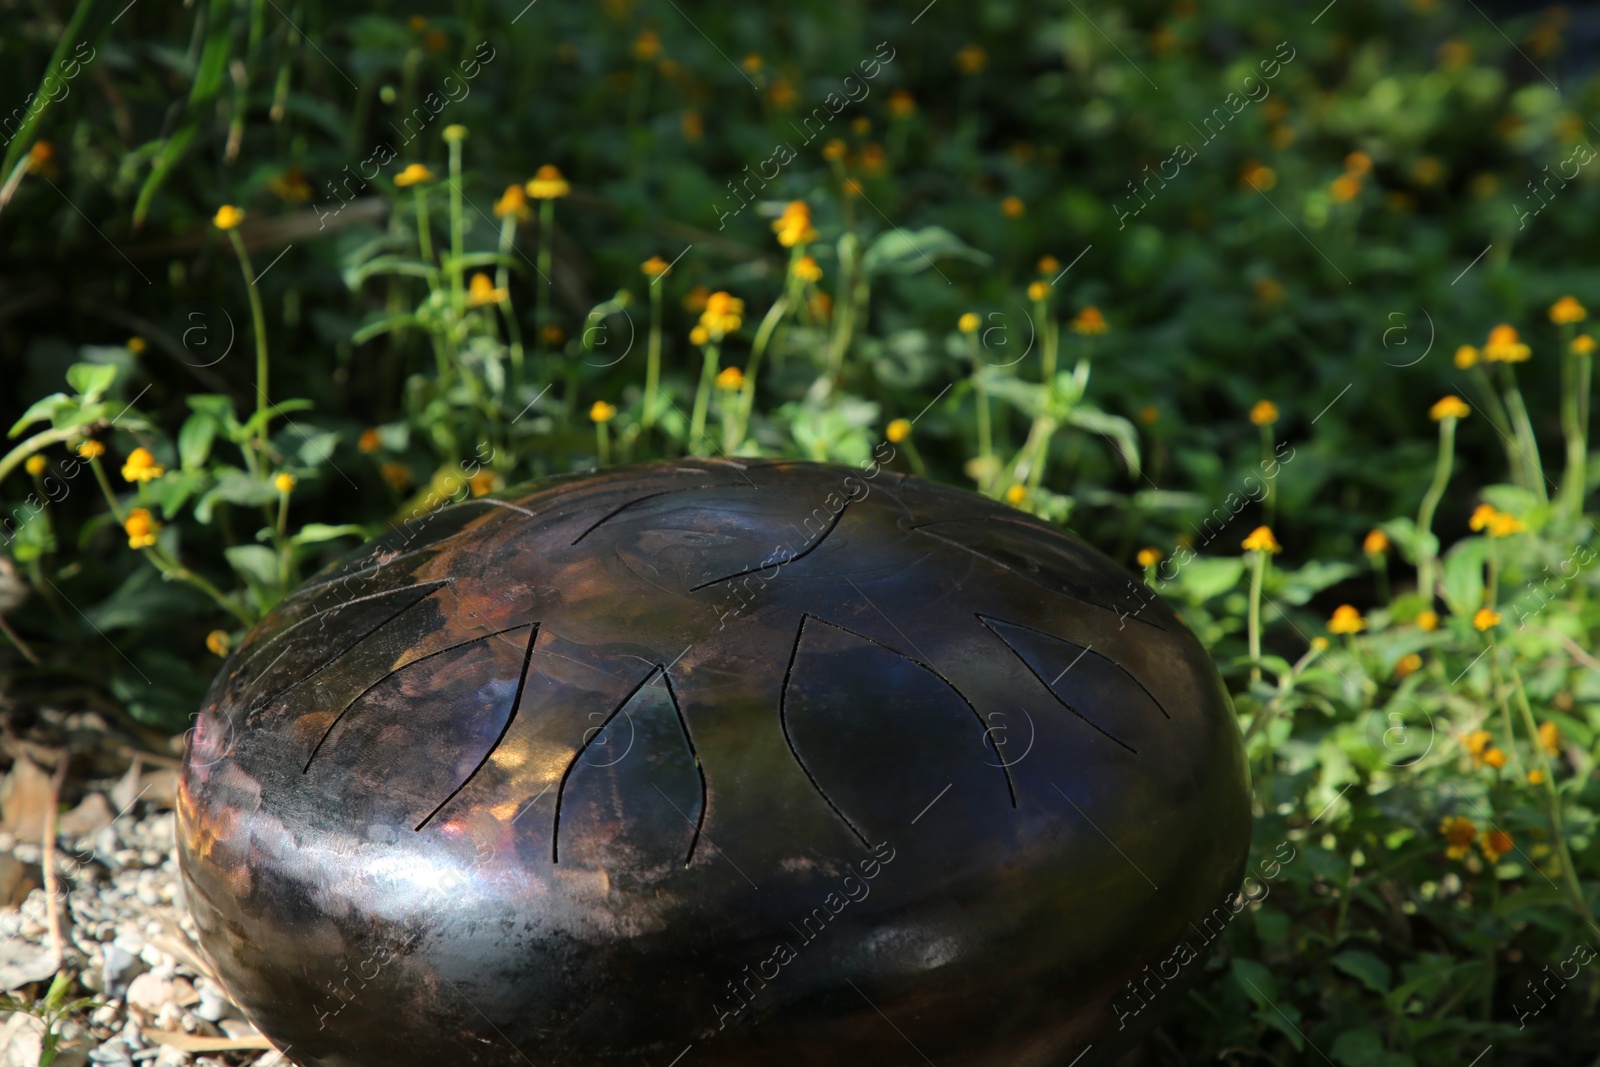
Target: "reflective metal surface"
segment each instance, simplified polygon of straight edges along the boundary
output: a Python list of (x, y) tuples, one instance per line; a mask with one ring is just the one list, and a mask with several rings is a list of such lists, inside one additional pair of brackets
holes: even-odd
[(1133, 575), (1044, 523), (973, 494), (867, 467), (685, 461), (552, 480), (423, 516), (303, 586), (250, 634), (212, 686), (187, 754), (178, 807), (186, 893), (206, 946), (235, 1000), (298, 1064), (325, 1067), (786, 1064), (1056, 1065), (1102, 1063), (1177, 999), (1203, 963), (1170, 960), (1240, 884), (1249, 834), (1247, 773), (1223, 686), (1196, 639)]

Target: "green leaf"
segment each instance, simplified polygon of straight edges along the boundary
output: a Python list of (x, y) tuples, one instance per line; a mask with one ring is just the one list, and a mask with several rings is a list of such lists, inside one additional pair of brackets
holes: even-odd
[(222, 87), (230, 56), (232, 26), (228, 17), (231, 0), (212, 0), (209, 9), (206, 41), (193, 81), (189, 98), (189, 105), (201, 104), (216, 96)]
[(1482, 605), (1485, 585), (1484, 568), (1489, 548), (1488, 540), (1480, 537), (1471, 537), (1457, 543), (1444, 560), (1442, 583), (1445, 600), (1453, 614), (1471, 617)]
[(209, 524), (215, 504), (222, 502), (255, 505), (268, 503), (277, 500), (277, 490), (268, 482), (236, 468), (225, 467), (216, 471), (217, 484), (204, 495), (195, 508), (195, 518), (203, 524)]
[(420, 326), (420, 321), (415, 314), (407, 313), (391, 316), (386, 316), (360, 327), (352, 336), (352, 342), (357, 345), (365, 343), (382, 334), (414, 326)]
[(1104, 413), (1090, 405), (1079, 403), (1069, 407), (1062, 417), (1064, 422), (1077, 428), (1109, 438), (1132, 474), (1137, 475), (1140, 469), (1140, 456), (1136, 432), (1132, 424), (1124, 418)]
[(1234, 589), (1244, 575), (1246, 565), (1243, 559), (1232, 557), (1216, 558), (1194, 558), (1181, 566), (1173, 580), (1182, 594), (1196, 603), (1200, 603)]
[(1331, 1059), (1343, 1067), (1412, 1067), (1415, 1061), (1410, 1056), (1386, 1051), (1378, 1033), (1369, 1027), (1343, 1031), (1335, 1040), (1330, 1050)]
[(177, 442), (181, 466), (187, 470), (202, 467), (209, 455), (217, 428), (216, 420), (206, 413), (197, 412), (186, 419), (180, 430)]
[(250, 544), (228, 547), (224, 554), (233, 568), (253, 588), (261, 592), (270, 591), (276, 587), (278, 580), (278, 556), (272, 549), (264, 545)]
[(58, 392), (49, 395), (33, 403), (13, 425), (8, 433), (8, 437), (15, 438), (26, 428), (36, 422), (48, 420), (54, 423), (58, 411), (66, 407), (77, 407), (76, 402), (63, 393)]
[(1330, 962), (1335, 968), (1356, 979), (1373, 992), (1380, 994), (1387, 993), (1390, 987), (1392, 978), (1388, 965), (1375, 955), (1361, 950), (1347, 950), (1333, 957)]
[(317, 523), (308, 523), (297, 533), (290, 538), (290, 542), (296, 546), (324, 542), (344, 536), (366, 537), (367, 533), (364, 527), (354, 524), (332, 525)]
[(929, 226), (913, 232), (896, 227), (879, 235), (867, 250), (862, 261), (863, 268), (870, 274), (914, 274), (931, 267), (940, 257), (956, 257), (966, 259), (980, 265), (988, 265), (990, 256), (967, 245), (949, 231), (939, 226)]
[[(55, 31), (56, 43), (42, 74), (38, 89), (30, 99), (49, 98), (48, 79), (52, 77), (60, 78), (59, 70), (68, 50), (83, 42), (78, 33), (94, 4), (93, 0), (79, 0), (68, 23)], [(34, 110), (30, 108), (18, 108), (25, 112), (22, 124), (14, 133), (0, 165), (0, 181), (11, 174), (24, 153), (32, 147), (34, 130), (51, 108), (47, 105)]]
[(152, 165), (152, 170), (141, 187), (134, 206), (133, 221), (136, 228), (143, 225), (153, 197), (170, 172), (187, 150), (197, 131), (197, 125), (192, 123), (185, 126), (174, 135), (161, 142)]
[(66, 380), (85, 403), (91, 403), (99, 400), (115, 381), (119, 369), (113, 365), (79, 362), (71, 365), (66, 371)]
[(275, 417), (292, 412), (310, 410), (316, 406), (308, 399), (290, 399), (278, 402), (262, 410), (255, 412), (242, 427), (243, 438), (248, 439), (262, 432), (267, 424)]
[(344, 280), (347, 287), (353, 291), (358, 290), (365, 281), (373, 275), (390, 274), (431, 279), (437, 275), (438, 269), (426, 261), (400, 256), (378, 256), (356, 267), (345, 269)]

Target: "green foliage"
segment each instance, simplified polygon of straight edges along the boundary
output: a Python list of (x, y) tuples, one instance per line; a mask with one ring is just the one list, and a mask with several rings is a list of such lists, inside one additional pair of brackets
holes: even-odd
[[(994, 0), (908, 12), (847, 1), (685, 13), (657, 0), (559, 6), (508, 0), (405, 19), (326, 0), (282, 10), (251, 0), (104, 6), (32, 7), (0, 41), (2, 168), (1, 424), (13, 427), (0, 466), (0, 543), (33, 595), (6, 617), (42, 656), (20, 687), (94, 679), (141, 722), (181, 730), (228, 647), (297, 583), (356, 542), (457, 499), (595, 465), (688, 455), (789, 456), (862, 464), (888, 436), (900, 469), (968, 487), (1080, 532), (1170, 598), (1225, 671), (1247, 748), (1258, 810), (1250, 877), (1270, 890), (1228, 924), (1196, 987), (1163, 1025), (1174, 1044), (1243, 1063), (1469, 1064), (1594, 1061), (1600, 969), (1576, 961), (1596, 944), (1599, 692), (1586, 335), (1557, 297), (1600, 305), (1600, 274), (1584, 255), (1600, 226), (1600, 173), (1583, 155), (1599, 95), (1553, 11), (1516, 17), (1416, 0), (1307, 9), (1251, 1), (1103, 6)], [(1469, 400), (1467, 415), (1430, 420), (1428, 404), (1446, 394)], [(1270, 526), (1283, 554), (1241, 550), (1256, 526)], [(1548, 965), (1566, 982), (1553, 997), (1531, 993)]]

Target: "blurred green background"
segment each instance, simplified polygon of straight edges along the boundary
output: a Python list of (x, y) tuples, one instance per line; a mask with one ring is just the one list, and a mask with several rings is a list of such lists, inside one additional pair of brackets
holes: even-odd
[[(1531, 1017), (1529, 982), (1599, 937), (1592, 841), (1597, 690), (1589, 571), (1560, 569), (1588, 539), (1587, 353), (1568, 354), (1582, 321), (1547, 313), (1561, 296), (1598, 302), (1595, 12), (1419, 1), (1330, 3), (816, 2), (725, 9), (636, 0), (359, 7), (325, 0), (8, 2), (0, 54), (0, 425), (17, 424), (0, 467), (7, 701), (19, 708), (88, 680), (151, 736), (182, 731), (225, 650), (294, 583), (363, 538), (447, 498), (605, 463), (696, 453), (862, 461), (886, 435), (902, 445), (899, 468), (983, 491), (1067, 526), (1174, 597), (1229, 677), (1258, 781), (1257, 859), (1292, 839), (1300, 857), (1222, 941), (1199, 988), (1171, 1010), (1138, 1062), (1424, 1064), (1600, 1061), (1600, 968), (1584, 968)], [(1438, 468), (1437, 399), (1469, 399), (1431, 532), (1412, 521)], [(1473, 612), (1507, 605), (1554, 569), (1563, 574), (1537, 624), (1498, 638)], [(1514, 369), (1459, 355), (1506, 322), (1533, 354)], [(717, 292), (741, 302), (723, 336), (690, 337)], [(1525, 530), (1477, 537), (1469, 519), (1485, 500)], [(1455, 848), (1450, 816), (1517, 842)], [(1423, 557), (1441, 558), (1441, 604), (1412, 590)], [(1240, 543), (1263, 524), (1285, 548), (1270, 566)], [(1328, 625), (1340, 603), (1363, 613), (1359, 636)], [(107, 449), (100, 467), (68, 466), (86, 438)], [(152, 471), (151, 478), (115, 477), (140, 447)], [(1465, 738), (1494, 730), (1503, 769)], [(1169, 574), (1156, 561), (1188, 548), (1199, 557)], [(265, 351), (271, 404), (254, 423)]]

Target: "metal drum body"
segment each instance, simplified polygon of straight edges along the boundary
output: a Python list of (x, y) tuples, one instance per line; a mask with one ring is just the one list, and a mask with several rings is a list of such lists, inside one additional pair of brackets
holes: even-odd
[(179, 797), (181, 869), (202, 940), (233, 997), (297, 1064), (338, 1067), (474, 1064), (585, 1067), (880, 1063), (1060, 1067), (1104, 1061), (1178, 999), (1203, 965), (1172, 950), (1224, 921), (1242, 873), (1250, 831), (1247, 772), (1225, 689), (1194, 635), (1132, 575), (1049, 525), (974, 494), (867, 467), (684, 461), (550, 480), (420, 517), (298, 589), (247, 637), (213, 685), (191, 739)]

